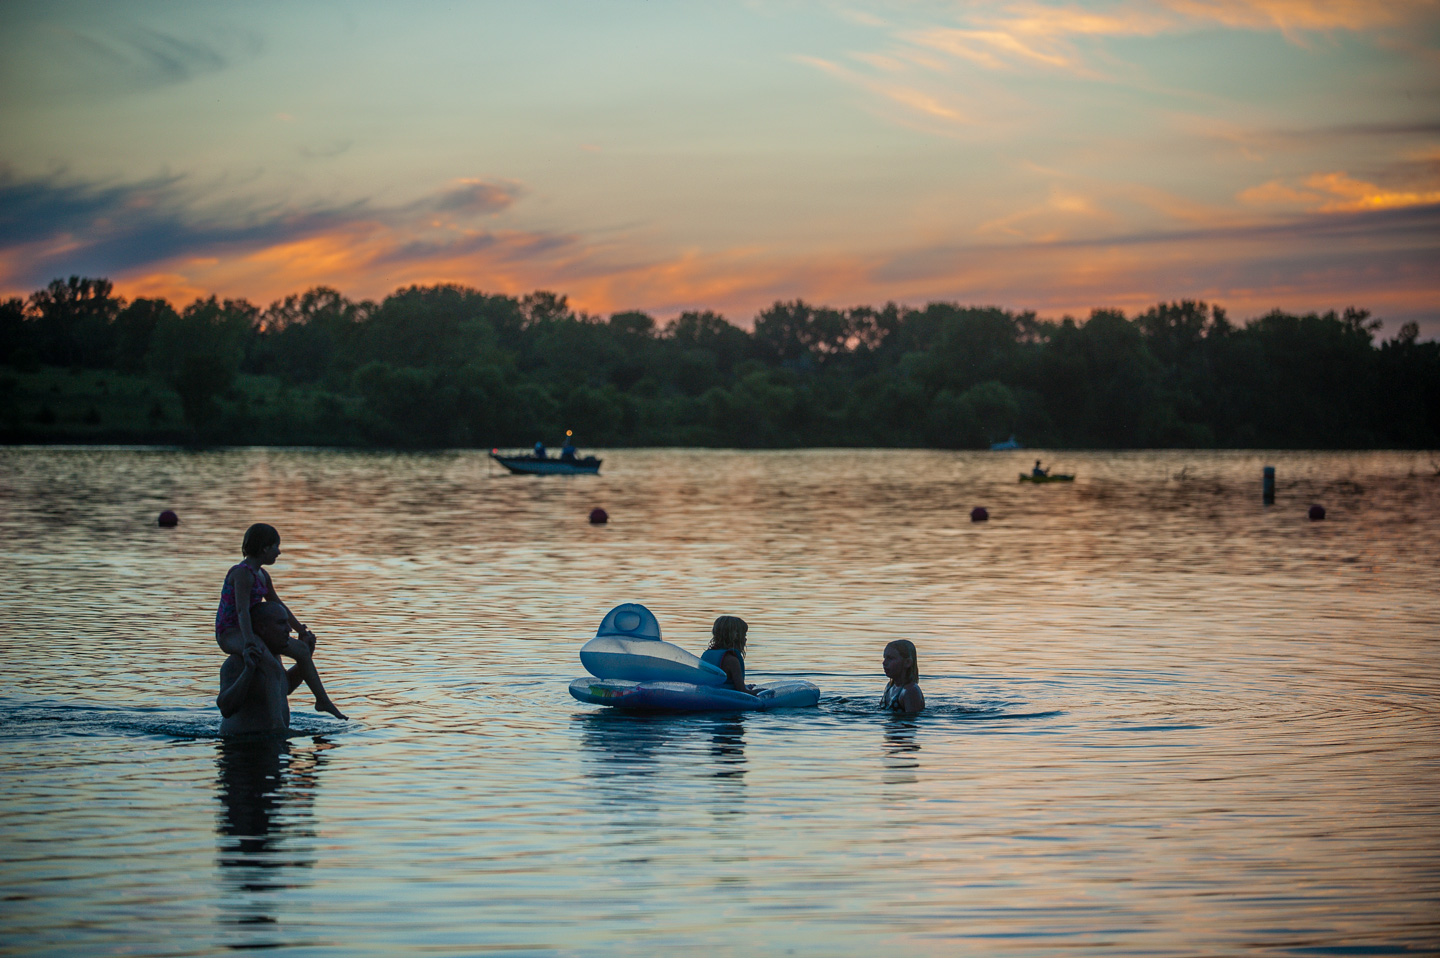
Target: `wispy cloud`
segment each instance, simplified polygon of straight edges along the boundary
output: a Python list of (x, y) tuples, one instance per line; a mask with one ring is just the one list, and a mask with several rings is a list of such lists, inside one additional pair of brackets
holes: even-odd
[(509, 208), (522, 191), (518, 182), (462, 179), (408, 203), (386, 206), (365, 201), (294, 206), (271, 202), (208, 204), (201, 187), (175, 175), (136, 183), (89, 183), (56, 176), (24, 179), (8, 173), (0, 176), (0, 287), (13, 291), (36, 287), (58, 273), (80, 272), (93, 275), (176, 274), (180, 262), (212, 270), (223, 263), (264, 262), (278, 250), (286, 251), (290, 263), (357, 271), (457, 259), (483, 252), (495, 259), (516, 259), (545, 255), (570, 243), (569, 238), (559, 234), (486, 228), (483, 220)]
[(1225, 27), (1258, 30), (1276, 30), (1293, 37), (1303, 32), (1362, 31), (1408, 23), (1425, 16), (1433, 16), (1437, 7), (1431, 0), (1260, 0), (1161, 0), (1162, 4), (1190, 24), (1217, 24)]
[(1374, 31), (1435, 18), (1438, 7), (1430, 0), (1251, 0), (1128, 0), (1090, 9), (1067, 3), (1016, 2), (976, 9), (960, 19), (968, 22), (965, 28), (938, 26), (900, 33), (902, 39), (943, 50), (998, 69), (1019, 63), (1071, 69), (1085, 69), (1075, 41), (1090, 38), (1146, 37), (1216, 28), (1278, 32), (1299, 43), (1305, 34)]
[(957, 66), (1003, 76), (1049, 74), (1110, 83), (1149, 85), (1135, 66), (1116, 58), (1108, 41), (1219, 29), (1278, 32), (1297, 45), (1338, 31), (1384, 33), (1392, 39), (1403, 38), (1403, 28), (1440, 21), (1440, 5), (1432, 0), (1399, 0), (1383, 3), (1366, 0), (1122, 0), (1083, 7), (1071, 2), (1016, 1), (989, 5), (965, 5), (940, 22), (874, 25), (884, 38), (882, 48), (852, 51), (848, 58), (864, 69), (839, 68), (834, 58), (798, 57), (841, 80), (931, 117), (975, 123), (974, 110), (957, 110), (949, 103), (969, 81), (955, 73)]
[(1279, 308), (1294, 311), (1332, 309), (1354, 304), (1374, 309), (1394, 325), (1413, 318), (1431, 335), (1440, 335), (1433, 264), (1440, 251), (1440, 202), (1436, 205), (1291, 216), (1279, 221), (1255, 220), (1178, 229), (1104, 232), (1062, 240), (1030, 239), (1007, 243), (943, 243), (900, 250), (871, 262), (864, 275), (870, 289), (909, 289), (912, 302), (929, 297), (1038, 309), (1045, 316), (1064, 312), (1083, 317), (1091, 307), (1105, 305), (1134, 311), (1164, 299), (1203, 298), (1224, 305), (1241, 317)]
[(443, 213), (471, 215), (483, 215), (498, 212), (508, 208), (512, 205), (521, 191), (521, 185), (512, 181), (491, 181), (479, 179), (464, 179), (432, 196), (413, 204), (412, 209), (429, 209)]
[(1333, 213), (1425, 207), (1440, 203), (1440, 182), (1427, 189), (1394, 189), (1357, 179), (1343, 172), (1314, 173), (1297, 183), (1279, 178), (1240, 192), (1238, 199), (1243, 203), (1258, 207), (1298, 208), (1323, 213)]
[(1323, 123), (1310, 126), (1283, 126), (1266, 128), (1208, 117), (1192, 116), (1174, 116), (1170, 122), (1173, 127), (1190, 136), (1235, 145), (1249, 158), (1259, 158), (1273, 151), (1286, 151), (1332, 149), (1363, 141), (1432, 141), (1440, 136), (1440, 121), (1419, 119), (1411, 120), (1340, 123)]
[[(324, 283), (356, 296), (376, 297), (409, 283), (458, 282), (512, 295), (543, 287), (565, 292), (576, 306), (596, 314), (637, 307), (665, 317), (695, 307), (717, 309), (743, 323), (774, 299), (802, 298), (839, 305), (943, 299), (1081, 315), (1100, 304), (1134, 310), (1164, 299), (1200, 296), (1227, 306), (1243, 317), (1277, 307), (1294, 310), (1334, 308), (1354, 303), (1374, 308), (1391, 321), (1418, 319), (1429, 336), (1440, 333), (1433, 268), (1440, 228), (1440, 203), (1295, 214), (1276, 220), (1228, 221), (1207, 209), (1181, 209), (1194, 223), (1186, 228), (1128, 230), (1097, 197), (1077, 187), (1058, 188), (1042, 206), (1045, 216), (1060, 216), (1067, 229), (1047, 233), (1044, 219), (1003, 224), (967, 243), (940, 242), (903, 248), (819, 252), (758, 245), (716, 249), (646, 250), (629, 237), (502, 229), (485, 224), (508, 207), (519, 188), (486, 181), (451, 184), (409, 203), (385, 206), (361, 202), (306, 209), (266, 208), (232, 222), (206, 219), (176, 200), (177, 181), (87, 187), (18, 181), (12, 177), (0, 184), (0, 293), (22, 295), (56, 275), (74, 272), (109, 275), (124, 295), (161, 295), (180, 300), (211, 292), (263, 301)], [(1366, 199), (1349, 181), (1325, 180), (1339, 203)], [(475, 210), (471, 219), (434, 227), (437, 208)], [(66, 226), (37, 236), (24, 223), (55, 214)], [(1141, 192), (1108, 198), (1165, 205), (1175, 198)]]
[(219, 72), (260, 55), (264, 48), (263, 38), (252, 30), (236, 29), (199, 34), (189, 34), (135, 25), (101, 34), (64, 23), (54, 23), (38, 34), (42, 49), (36, 50), (28, 68), (41, 72), (36, 79), (49, 88), (105, 93), (176, 85)]
[(351, 150), (355, 142), (352, 138), (335, 138), (317, 145), (299, 147), (297, 152), (303, 157), (309, 159), (330, 159), (344, 154)]
[(796, 60), (861, 89), (880, 100), (875, 110), (889, 118), (913, 124), (918, 120), (924, 128), (945, 131), (974, 124), (971, 106), (963, 95), (936, 85), (917, 82), (905, 75), (907, 70), (897, 63), (880, 65), (880, 75), (869, 75), (828, 59), (801, 55)]
[(1169, 298), (1204, 298), (1231, 308), (1241, 318), (1274, 309), (1321, 310), (1356, 304), (1374, 308), (1393, 325), (1411, 318), (1420, 321), (1427, 335), (1440, 335), (1440, 309), (1436, 309), (1433, 265), (1440, 228), (1440, 204), (1427, 207), (1295, 216), (1279, 221), (1225, 222), (1171, 230), (1104, 231), (1104, 216), (1091, 217), (1092, 235), (1075, 238), (930, 244), (892, 250), (801, 256), (763, 247), (687, 253), (623, 266), (589, 254), (559, 266), (560, 287), (592, 312), (641, 307), (663, 315), (690, 308), (714, 308), (743, 323), (772, 300), (798, 297), (834, 305), (880, 304), (888, 300), (918, 305), (936, 299), (1038, 310), (1044, 315), (1085, 315), (1096, 305), (1135, 311)]
[(992, 12), (975, 12), (965, 27), (935, 25), (898, 32), (896, 38), (900, 42), (934, 50), (991, 70), (1010, 71), (1027, 68), (1060, 70), (1093, 77), (1101, 76), (1075, 44), (1076, 38), (1153, 36), (1173, 27), (1173, 18), (1147, 8), (1120, 9), (1113, 13), (1098, 13), (1068, 6), (1058, 7), (1029, 4), (1008, 6)]

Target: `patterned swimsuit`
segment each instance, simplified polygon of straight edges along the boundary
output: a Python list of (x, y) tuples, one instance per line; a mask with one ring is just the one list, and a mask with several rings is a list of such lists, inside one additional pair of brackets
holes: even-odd
[[(236, 571), (247, 564), (243, 562), (231, 567), (228, 571), (223, 584), (215, 625), (217, 639), (228, 631), (240, 628), (235, 598), (234, 576)], [(252, 607), (262, 601), (273, 598), (274, 594), (268, 574), (262, 568), (253, 570), (250, 603)]]

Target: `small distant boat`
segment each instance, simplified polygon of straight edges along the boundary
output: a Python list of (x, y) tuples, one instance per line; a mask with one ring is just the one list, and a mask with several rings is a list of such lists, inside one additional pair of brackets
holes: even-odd
[(1018, 478), (1022, 482), (1047, 483), (1052, 482), (1070, 482), (1074, 480), (1075, 476), (1066, 474), (1044, 475), (1035, 475), (1028, 473), (1021, 473)]
[(1018, 450), (1024, 448), (1016, 439), (1013, 433), (1007, 440), (990, 444), (990, 451), (999, 451)]
[(503, 455), (496, 450), (492, 450), (491, 457), (512, 473), (540, 475), (597, 475), (603, 461), (593, 456), (573, 459), (551, 458), (553, 457), (539, 458), (531, 454)]

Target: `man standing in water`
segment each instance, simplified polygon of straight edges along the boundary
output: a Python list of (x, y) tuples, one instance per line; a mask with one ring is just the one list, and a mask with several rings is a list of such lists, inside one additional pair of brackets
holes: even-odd
[(305, 681), (299, 665), (285, 671), (278, 658), (289, 642), (290, 628), (287, 612), (278, 601), (256, 604), (251, 610), (253, 631), (269, 649), (268, 654), (253, 646), (245, 647), (243, 655), (231, 654), (220, 670), (220, 692), (215, 701), (223, 716), (220, 728), (221, 735), (288, 730), (290, 715), (287, 696)]

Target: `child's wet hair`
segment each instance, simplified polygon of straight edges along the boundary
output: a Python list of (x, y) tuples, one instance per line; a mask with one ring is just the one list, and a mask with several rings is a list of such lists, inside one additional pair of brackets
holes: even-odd
[(265, 523), (254, 523), (246, 530), (242, 543), (242, 554), (247, 557), (258, 555), (270, 547), (280, 542), (280, 535), (274, 527)]
[(901, 650), (908, 660), (908, 665), (903, 682), (898, 684), (906, 685), (917, 683), (919, 678), (918, 657), (916, 647), (912, 641), (905, 639), (900, 639), (889, 642), (886, 648), (895, 647)]
[(731, 615), (721, 615), (714, 622), (712, 629), (712, 638), (709, 648), (717, 649), (744, 650), (749, 625), (741, 618)]

